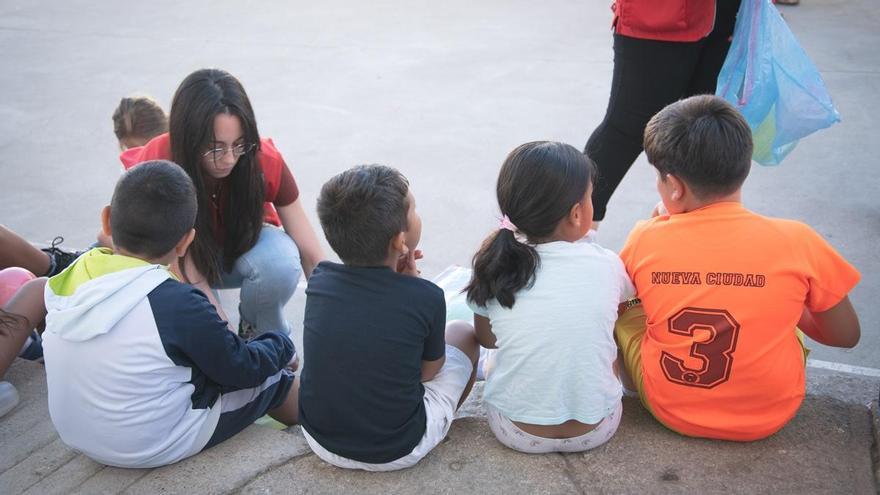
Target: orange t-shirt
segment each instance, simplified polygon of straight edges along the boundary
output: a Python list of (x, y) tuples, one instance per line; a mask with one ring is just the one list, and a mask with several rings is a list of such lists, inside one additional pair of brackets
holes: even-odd
[(655, 416), (670, 428), (686, 435), (744, 441), (762, 438), (779, 430), (794, 416), (805, 394), (803, 352), (794, 331), (805, 306), (812, 312), (824, 312), (839, 303), (857, 283), (861, 275), (809, 226), (795, 221), (769, 218), (750, 212), (737, 202), (721, 202), (684, 214), (659, 216), (635, 226), (620, 254), (647, 315), (647, 328), (641, 347), (644, 394)]

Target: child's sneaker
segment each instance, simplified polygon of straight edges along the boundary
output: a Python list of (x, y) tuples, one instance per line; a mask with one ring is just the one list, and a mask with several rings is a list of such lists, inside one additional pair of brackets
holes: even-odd
[(74, 251), (72, 252), (63, 250), (57, 246), (64, 242), (63, 236), (56, 236), (49, 247), (40, 249), (49, 255), (50, 261), (50, 267), (45, 276), (50, 277), (56, 275), (65, 269), (83, 253), (83, 251)]
[(13, 409), (19, 402), (19, 396), (17, 391), (11, 383), (7, 382), (0, 382), (0, 417), (2, 417)]
[(23, 359), (34, 361), (41, 361), (43, 357), (42, 339), (37, 331), (33, 329), (32, 333), (25, 342), (18, 356)]
[(244, 320), (245, 319), (240, 319), (238, 327), (238, 336), (246, 340), (250, 340), (257, 335), (257, 331), (256, 327), (252, 324)]

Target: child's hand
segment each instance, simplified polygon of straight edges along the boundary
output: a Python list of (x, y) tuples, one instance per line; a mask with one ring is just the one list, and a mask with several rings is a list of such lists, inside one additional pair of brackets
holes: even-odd
[(667, 215), (668, 213), (665, 206), (662, 201), (659, 201), (655, 206), (653, 210), (652, 209), (651, 218), (652, 218), (663, 215)]
[(423, 255), (421, 250), (415, 249), (417, 250), (411, 250), (406, 254), (404, 255), (398, 260), (397, 271), (399, 273), (415, 276), (419, 276), (421, 272), (417, 269), (416, 260), (422, 259)]
[(288, 363), (285, 368), (291, 371), (291, 372), (295, 372), (298, 370), (299, 364), (299, 360), (298, 355), (295, 351), (291, 359)]

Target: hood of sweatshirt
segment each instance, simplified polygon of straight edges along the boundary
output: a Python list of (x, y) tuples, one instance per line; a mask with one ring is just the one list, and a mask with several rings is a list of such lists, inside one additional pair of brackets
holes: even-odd
[(46, 319), (46, 332), (50, 332), (67, 341), (82, 342), (107, 333), (157, 286), (173, 276), (164, 265), (151, 264), (140, 259), (117, 254), (106, 248), (96, 248), (85, 253), (66, 269), (50, 279), (45, 288), (44, 297), (48, 313)]

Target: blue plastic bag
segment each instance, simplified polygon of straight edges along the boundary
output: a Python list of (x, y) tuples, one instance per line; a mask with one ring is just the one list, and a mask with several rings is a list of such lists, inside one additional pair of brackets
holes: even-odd
[(771, 0), (742, 0), (737, 17), (732, 43), (718, 78), (716, 93), (737, 107), (745, 117), (752, 129), (754, 144), (753, 160), (763, 165), (778, 165), (795, 146), (800, 139), (814, 132), (832, 125), (841, 120), (817, 69), (797, 41)]

